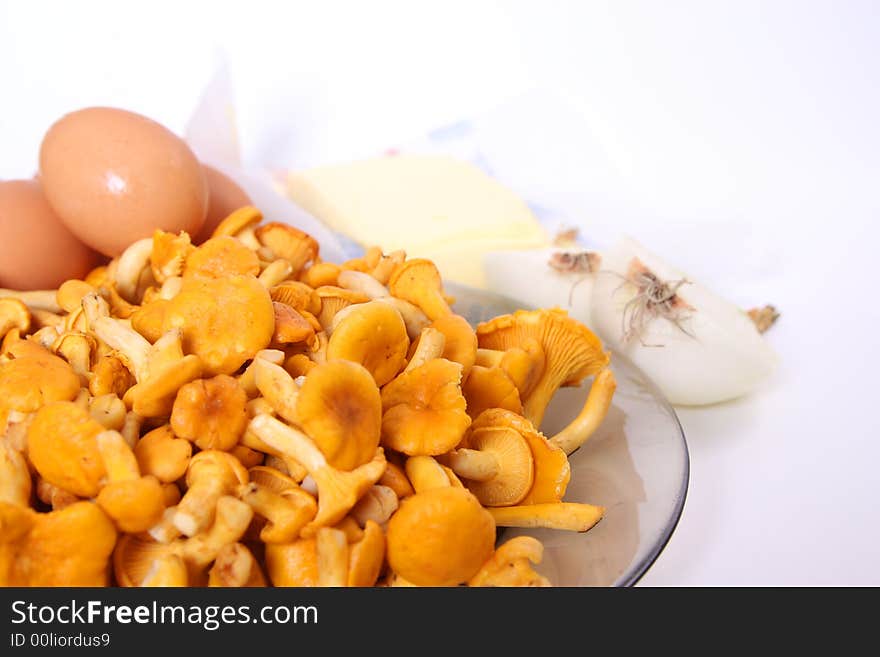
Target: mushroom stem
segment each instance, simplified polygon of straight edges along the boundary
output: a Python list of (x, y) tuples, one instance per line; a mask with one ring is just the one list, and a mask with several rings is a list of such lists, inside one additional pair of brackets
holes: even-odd
[(445, 347), (446, 341), (445, 335), (437, 329), (426, 327), (421, 332), (418, 344), (412, 357), (403, 372), (410, 371), (432, 360), (441, 356)]
[(259, 393), (255, 380), (257, 365), (254, 365), (259, 358), (276, 365), (283, 365), (285, 358), (285, 354), (282, 350), (269, 349), (265, 349), (256, 353), (254, 359), (248, 366), (242, 374), (238, 376), (239, 383), (251, 399), (257, 397)]
[(285, 543), (294, 540), (305, 525), (314, 518), (318, 507), (312, 497), (300, 489), (293, 488), (281, 493), (276, 492), (252, 482), (243, 486), (239, 496), (245, 502), (258, 514), (266, 518), (268, 522), (260, 532), (260, 539), (266, 543)]
[(283, 455), (288, 455), (300, 462), (314, 478), (314, 473), (323, 468), (328, 467), (326, 459), (314, 443), (307, 435), (296, 429), (286, 425), (269, 415), (259, 415), (252, 419), (249, 428), (262, 441)]
[(316, 483), (318, 491), (318, 512), (313, 521), (303, 529), (302, 537), (310, 537), (317, 528), (334, 524), (343, 518), (362, 496), (383, 474), (386, 464), (383, 450), (378, 448), (372, 460), (350, 471), (340, 471), (328, 465), (324, 456), (310, 438), (300, 431), (266, 415), (257, 415), (248, 426), (255, 435), (267, 444), (285, 455), (291, 456), (304, 466)]
[(320, 587), (342, 587), (346, 586), (348, 575), (349, 549), (345, 533), (338, 529), (323, 527), (317, 530), (316, 539), (316, 545), (318, 580), (316, 584)]
[(231, 496), (221, 496), (217, 502), (216, 507), (216, 518), (209, 531), (191, 538), (183, 542), (182, 550), (184, 558), (198, 567), (204, 567), (214, 561), (223, 547), (236, 542), (243, 536), (249, 525), (253, 516), (253, 512), (247, 504)]
[(153, 238), (149, 237), (136, 241), (126, 248), (119, 258), (115, 268), (114, 279), (117, 291), (122, 298), (129, 302), (135, 302), (141, 274), (145, 268), (149, 268), (151, 255), (153, 250)]
[(140, 382), (145, 379), (147, 375), (148, 357), (151, 347), (150, 343), (138, 333), (118, 320), (107, 317), (96, 317), (94, 322), (90, 321), (91, 328), (97, 337), (113, 349), (117, 350), (124, 354), (131, 362), (136, 380)]
[(140, 472), (136, 456), (120, 433), (112, 430), (100, 432), (95, 438), (107, 475), (107, 482), (117, 482), (135, 480), (140, 478)]
[(343, 270), (338, 277), (338, 286), (352, 291), (364, 294), (372, 299), (376, 299), (389, 296), (389, 289), (369, 274), (353, 270)]
[(173, 276), (168, 278), (163, 282), (158, 294), (158, 297), (162, 299), (169, 300), (173, 299), (181, 291), (183, 283), (182, 277), (178, 276)]
[(499, 466), (497, 458), (491, 453), (462, 448), (450, 452), (448, 456), (448, 465), (456, 474), (469, 480), (483, 482), (494, 479), (499, 473)]
[(107, 301), (95, 291), (87, 294), (83, 297), (81, 303), (83, 311), (88, 327), (92, 327), (97, 320), (102, 317), (106, 318), (110, 318), (110, 307)]
[(451, 486), (450, 480), (443, 468), (437, 460), (430, 456), (413, 456), (408, 458), (405, 464), (405, 470), (412, 486), (416, 493), (437, 488), (443, 488)]
[(288, 261), (279, 258), (267, 266), (259, 275), (258, 280), (268, 289), (273, 287), (286, 280), (293, 272), (293, 268)]
[(516, 506), (487, 508), (498, 527), (511, 527), (534, 528), (538, 527), (583, 532), (587, 531), (595, 525), (604, 515), (604, 507), (587, 504), (558, 502), (553, 503)]
[(254, 371), (254, 381), (257, 389), (281, 417), (289, 422), (295, 423), (299, 420), (296, 411), (297, 400), (299, 393), (299, 387), (287, 371), (281, 366), (262, 358), (255, 358), (251, 365)]
[(609, 409), (616, 386), (616, 381), (611, 368), (606, 368), (597, 374), (592, 384), (586, 401), (578, 416), (567, 426), (551, 438), (550, 442), (558, 446), (568, 455), (575, 451), (593, 434), (603, 421)]
[(11, 298), (20, 300), (31, 310), (41, 310), (56, 313), (61, 313), (62, 309), (57, 301), (57, 290), (19, 291), (10, 289), (0, 288), (0, 299), (5, 298)]

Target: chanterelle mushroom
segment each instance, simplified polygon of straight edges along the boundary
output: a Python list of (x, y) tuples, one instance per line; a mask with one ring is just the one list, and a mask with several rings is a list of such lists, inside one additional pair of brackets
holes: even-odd
[(99, 507), (89, 502), (77, 502), (61, 510), (47, 513), (38, 513), (30, 509), (0, 502), (0, 586), (106, 586), (108, 582), (108, 561), (114, 547), (117, 535), (113, 524)]
[(495, 541), (495, 523), (490, 515), (470, 492), (461, 488), (447, 487), (420, 492), (403, 500), (398, 510), (388, 522), (387, 537), (387, 557), (392, 570), (414, 584), (425, 586), (455, 586), (472, 578), (492, 554)]
[(517, 414), (500, 408), (485, 410), (472, 424), (472, 432), (478, 432), (486, 428), (495, 429), (501, 428), (515, 431), (526, 441), (531, 452), (534, 463), (534, 482), (519, 504), (527, 504), (548, 503), (561, 501), (565, 493), (571, 474), (569, 462), (564, 451), (539, 433), (529, 421)]
[(28, 458), (42, 477), (49, 482), (82, 497), (94, 497), (99, 491), (102, 480), (106, 473), (96, 439), (105, 428), (89, 416), (88, 412), (72, 402), (63, 401), (45, 405), (38, 410), (28, 429)]
[(303, 536), (311, 536), (319, 527), (332, 525), (341, 520), (363, 495), (381, 476), (385, 469), (385, 458), (381, 448), (377, 449), (372, 460), (351, 471), (338, 470), (329, 465), (321, 452), (307, 435), (267, 415), (259, 415), (250, 422), (249, 429), (260, 439), (277, 451), (296, 460), (303, 465), (317, 485), (318, 493), (318, 512), (315, 518), (303, 531)]
[(528, 536), (518, 536), (507, 541), (496, 550), (492, 557), (468, 583), (469, 586), (536, 587), (545, 587), (550, 586), (549, 581), (532, 569), (531, 564), (539, 564), (543, 556), (543, 545), (537, 540)]
[(467, 402), (467, 413), (474, 419), (487, 409), (496, 408), (503, 408), (519, 414), (523, 411), (518, 389), (501, 367), (493, 367), (489, 368), (474, 364), (469, 375), (462, 385), (462, 391)]
[(359, 364), (341, 360), (327, 362), (311, 369), (299, 390), (296, 402), (296, 412), (298, 423), (312, 439), (324, 455), (331, 466), (341, 470), (351, 470), (367, 463), (373, 458), (379, 444), (382, 421), (382, 402), (379, 390), (369, 371)]
[(274, 311), (268, 291), (252, 276), (229, 276), (216, 279), (191, 278), (185, 280), (179, 294), (169, 301), (163, 317), (164, 330), (179, 327), (183, 329), (183, 346), (186, 353), (198, 355), (201, 359), (207, 374), (233, 374), (259, 351), (267, 347), (274, 332)]
[(425, 259), (410, 259), (398, 266), (390, 278), (388, 286), (392, 295), (416, 305), (431, 319), (435, 320), (452, 312), (451, 311), (444, 295), (440, 274), (433, 262)]
[(257, 276), (260, 272), (260, 263), (256, 254), (237, 240), (228, 236), (218, 236), (210, 239), (194, 250), (186, 258), (182, 274), (186, 277), (220, 278), (233, 275), (248, 275)]
[(200, 449), (207, 450), (213, 449), (227, 451), (237, 444), (247, 425), (248, 419), (246, 407), (248, 399), (244, 390), (233, 377), (226, 375), (219, 375), (210, 379), (199, 379), (186, 384), (179, 389), (176, 396), (170, 418), (171, 427), (176, 435), (195, 443)]
[(352, 306), (345, 317), (334, 329), (327, 347), (327, 360), (342, 359), (362, 364), (373, 376), (377, 385), (382, 386), (395, 377), (404, 366), (409, 345), (409, 340), (404, 322), (399, 313), (389, 305), (374, 301)]
[(517, 504), (523, 500), (531, 489), (534, 482), (534, 461), (528, 443), (520, 433), (511, 428), (479, 426), (470, 432), (467, 439), (468, 447), (453, 451), (450, 455), (450, 467), (459, 475), (465, 478), (468, 489), (486, 506), (507, 506)]
[(0, 426), (5, 425), (9, 412), (31, 413), (38, 410), (41, 406), (57, 401), (72, 400), (80, 391), (80, 379), (65, 361), (34, 343), (23, 340), (11, 346), (8, 353), (13, 359), (0, 364)]
[(601, 342), (591, 331), (559, 309), (528, 311), (521, 310), (511, 315), (500, 316), (477, 326), (477, 334), (480, 347), (502, 350), (517, 346), (531, 338), (536, 340), (542, 348), (546, 362), (540, 377), (532, 390), (523, 400), (524, 416), (539, 428), (549, 401), (561, 385), (577, 385), (583, 378), (596, 374), (609, 364), (609, 356), (602, 348)]
[(434, 359), (421, 366), (402, 374), (382, 389), (382, 399), (384, 411), (382, 426), (382, 441), (384, 445), (409, 455), (436, 455), (445, 453), (458, 444), (471, 421), (466, 412), (466, 403), (460, 387), (462, 365), (443, 359)]

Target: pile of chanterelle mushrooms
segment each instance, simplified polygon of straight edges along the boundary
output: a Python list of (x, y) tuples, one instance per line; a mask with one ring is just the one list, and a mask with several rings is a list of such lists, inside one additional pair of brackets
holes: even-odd
[[(434, 263), (376, 249), (340, 265), (320, 261), (316, 240), (289, 225), (262, 222), (261, 214), (249, 206), (230, 215), (207, 242), (194, 247), (188, 235), (163, 233), (136, 242), (108, 265), (46, 293), (0, 291), (0, 428), (0, 585), (242, 586), (503, 585), (547, 585), (531, 566), (542, 559), (542, 544), (523, 535), (496, 547), (496, 527), (543, 527), (585, 532), (602, 517), (602, 507), (562, 502), (570, 474), (567, 454), (581, 445), (603, 419), (615, 387), (607, 355), (591, 332), (559, 310), (521, 311), (473, 327), (451, 310)], [(584, 410), (564, 431), (548, 439), (536, 430), (556, 389), (595, 376)]]

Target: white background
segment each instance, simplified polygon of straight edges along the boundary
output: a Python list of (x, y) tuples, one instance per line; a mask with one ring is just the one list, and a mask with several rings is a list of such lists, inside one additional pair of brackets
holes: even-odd
[(781, 356), (781, 367), (764, 389), (747, 399), (713, 408), (681, 410), (692, 456), (692, 483), (682, 522), (667, 549), (642, 582), (649, 585), (880, 584), (878, 353), (880, 290), (876, 264), (880, 161), (880, 7), (874, 2), (373, 2), (97, 3), (0, 2), (0, 178), (33, 174), (41, 133), (62, 113), (84, 105), (110, 104), (140, 111), (181, 131), (223, 52), (235, 87), (244, 164), (255, 169), (306, 165), (372, 153), (455, 120), (478, 115), (531, 91), (550, 90), (577, 113), (588, 147), (543, 152), (536, 138), (546, 126), (538, 106), (524, 158), (540, 184), (595, 234), (631, 233), (703, 282), (744, 305), (773, 301), (784, 315), (768, 337)]

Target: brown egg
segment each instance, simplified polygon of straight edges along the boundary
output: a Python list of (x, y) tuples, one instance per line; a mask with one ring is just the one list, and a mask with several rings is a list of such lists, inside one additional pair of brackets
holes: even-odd
[(69, 278), (82, 278), (96, 263), (99, 256), (76, 238), (64, 225), (49, 205), (38, 182), (34, 180), (12, 180), (0, 182), (0, 287), (22, 290), (53, 289)]
[(199, 244), (210, 238), (214, 230), (220, 222), (236, 209), (254, 204), (247, 194), (231, 179), (223, 173), (208, 165), (203, 166), (209, 190), (209, 200), (206, 220), (199, 234), (195, 237), (194, 242)]
[(135, 240), (152, 235), (156, 228), (171, 232), (185, 231), (196, 235), (204, 223), (208, 200), (207, 184), (201, 166), (185, 142), (161, 125), (143, 116), (119, 109), (95, 107), (76, 111), (61, 118), (46, 133), (40, 149), (40, 177), (49, 203), (69, 229), (86, 244), (107, 255), (116, 256)]

